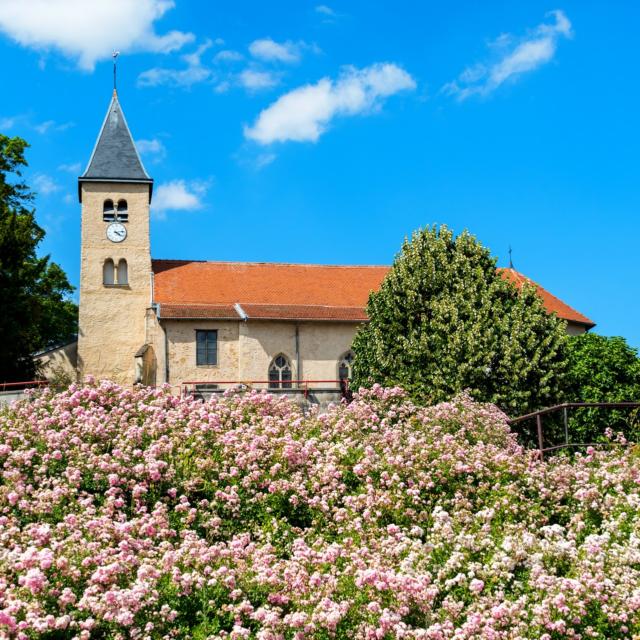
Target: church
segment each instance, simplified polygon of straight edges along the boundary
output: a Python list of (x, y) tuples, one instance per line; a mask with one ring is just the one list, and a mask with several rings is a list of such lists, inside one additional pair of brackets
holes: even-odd
[[(237, 384), (293, 392), (337, 394), (350, 376), (352, 357), (350, 347), (358, 325), (367, 321), (365, 306), (370, 292), (379, 288), (389, 266), (336, 266), (304, 264), (228, 262), (152, 259), (150, 239), (150, 206), (153, 195), (153, 181), (142, 164), (115, 90), (86, 169), (78, 180), (78, 195), (81, 206), (81, 263), (79, 297), (79, 331), (77, 341), (38, 355), (45, 377), (64, 370), (73, 379), (83, 380), (87, 375), (110, 379), (127, 386), (137, 383), (152, 385), (167, 383), (177, 392), (218, 392)], [(593, 322), (533, 282), (547, 310), (565, 320), (569, 334), (583, 333), (594, 326)], [(529, 279), (512, 269), (505, 269), (502, 274), (520, 286)]]

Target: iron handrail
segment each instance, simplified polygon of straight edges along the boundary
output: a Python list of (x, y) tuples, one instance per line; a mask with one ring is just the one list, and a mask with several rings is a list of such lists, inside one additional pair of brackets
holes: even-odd
[[(580, 408), (632, 409), (636, 409), (640, 408), (640, 402), (569, 402), (546, 408), (508, 420), (508, 424), (512, 426), (531, 419), (535, 418), (538, 444), (541, 460), (546, 452), (552, 451), (567, 447), (582, 447), (610, 445), (626, 446), (625, 443), (569, 443), (568, 414), (569, 409)], [(548, 447), (544, 447), (544, 437), (542, 416), (560, 411), (563, 412), (565, 442), (561, 444)]]
[[(186, 395), (188, 387), (194, 388), (198, 385), (209, 385), (213, 386), (222, 385), (233, 385), (251, 387), (254, 385), (277, 385), (271, 387), (267, 386), (265, 390), (272, 391), (302, 391), (306, 396), (309, 392), (309, 385), (314, 384), (334, 384), (336, 390), (348, 391), (349, 385), (349, 381), (345, 379), (339, 380), (334, 379), (328, 380), (317, 380), (294, 379), (285, 381), (263, 380), (215, 380), (187, 381), (181, 383), (182, 395)], [(285, 384), (292, 386), (284, 386)]]
[(24, 388), (29, 387), (33, 387), (48, 386), (49, 382), (48, 380), (33, 380), (31, 381), (9, 382), (0, 382), (0, 391), (6, 391), (8, 386), (11, 388), (16, 387), (22, 387)]
[(544, 415), (555, 412), (562, 409), (577, 408), (608, 408), (612, 409), (621, 408), (640, 408), (640, 402), (568, 402), (546, 408), (508, 420), (510, 425), (535, 417), (538, 415)]

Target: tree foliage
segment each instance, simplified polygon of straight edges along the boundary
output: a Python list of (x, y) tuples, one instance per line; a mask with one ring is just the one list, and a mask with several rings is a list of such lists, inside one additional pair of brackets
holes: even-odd
[[(570, 338), (568, 346), (567, 399), (576, 402), (621, 402), (630, 401), (640, 402), (640, 360), (636, 349), (629, 346), (623, 337), (607, 337), (590, 333)], [(622, 431), (637, 441), (640, 432), (637, 413), (628, 410), (616, 411), (597, 409), (580, 409), (572, 412), (570, 423), (571, 436), (576, 441), (586, 442), (598, 440), (603, 436), (606, 428)]]
[(561, 395), (565, 366), (564, 361), (566, 340), (565, 322), (545, 311), (541, 300), (532, 285), (517, 289), (496, 272), (496, 260), (468, 231), (455, 237), (447, 227), (416, 230), (410, 241), (406, 240), (390, 271), (378, 291), (371, 294), (367, 306), (370, 322), (360, 329), (354, 341), (354, 385), (363, 386), (379, 383), (386, 386), (401, 385), (418, 403), (431, 404), (448, 399), (466, 389), (478, 400), (494, 402), (510, 414), (516, 415), (556, 402)]
[(66, 339), (75, 333), (77, 325), (77, 306), (68, 298), (73, 289), (60, 266), (50, 261), (49, 256), (39, 257), (36, 251), (46, 232), (36, 223), (32, 205), (33, 195), (22, 178), (21, 169), (27, 165), (24, 155), (28, 143), (19, 137), (11, 138), (0, 134), (0, 289), (3, 299), (0, 320), (0, 381), (29, 380), (36, 374), (32, 353)]

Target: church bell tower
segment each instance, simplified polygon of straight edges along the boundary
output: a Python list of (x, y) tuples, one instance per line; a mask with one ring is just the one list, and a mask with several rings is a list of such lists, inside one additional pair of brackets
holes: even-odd
[(136, 383), (136, 355), (145, 343), (145, 314), (151, 303), (152, 292), (149, 217), (153, 183), (143, 166), (124, 116), (115, 90), (86, 171), (78, 178), (78, 193), (81, 206), (81, 258), (78, 350), (78, 376), (81, 381), (88, 375), (112, 380), (124, 385)]

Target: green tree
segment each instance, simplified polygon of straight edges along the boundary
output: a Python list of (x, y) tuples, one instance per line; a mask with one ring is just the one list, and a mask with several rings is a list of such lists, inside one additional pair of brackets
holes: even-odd
[(32, 358), (34, 352), (69, 338), (77, 329), (77, 306), (68, 298), (73, 290), (64, 272), (57, 264), (50, 262), (49, 256), (39, 257), (36, 249), (46, 233), (36, 222), (34, 211), (30, 207), (34, 196), (22, 179), (21, 168), (27, 165), (24, 154), (28, 144), (19, 137), (11, 138), (0, 134), (0, 289), (3, 298), (0, 316), (0, 381), (30, 380), (37, 372)]
[[(590, 333), (569, 338), (567, 357), (568, 366), (567, 379), (567, 400), (577, 402), (640, 402), (640, 360), (636, 349), (632, 348), (623, 337), (608, 337)], [(629, 437), (637, 441), (640, 434), (637, 411), (633, 412), (628, 410), (614, 411), (595, 408), (572, 410), (570, 422), (570, 435), (574, 442), (589, 442), (601, 439), (607, 426), (616, 431), (622, 431)]]
[(369, 386), (375, 382), (385, 385), (401, 385), (418, 403), (429, 404), (446, 400), (466, 389), (478, 400), (494, 402), (513, 416), (556, 402), (560, 398), (565, 368), (565, 347), (567, 339), (564, 322), (546, 311), (532, 286), (517, 289), (496, 272), (496, 259), (467, 231), (455, 237), (447, 227), (416, 230), (410, 241), (406, 240), (391, 269), (378, 291), (371, 294), (366, 308), (370, 321), (359, 330), (354, 341), (354, 386)]

